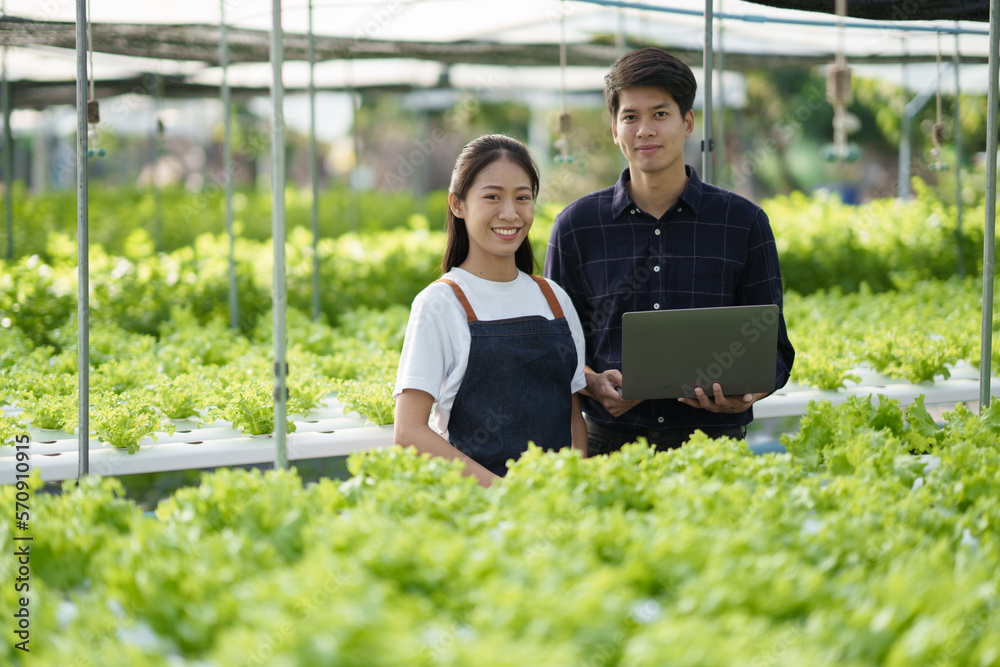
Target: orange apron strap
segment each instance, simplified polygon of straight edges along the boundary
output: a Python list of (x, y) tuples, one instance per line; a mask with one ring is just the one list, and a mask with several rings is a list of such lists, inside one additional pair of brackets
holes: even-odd
[(459, 301), (465, 310), (468, 322), (473, 322), (478, 321), (478, 319), (466, 296), (460, 286), (450, 279), (445, 278), (441, 278), (434, 282), (441, 282), (449, 285), (454, 292)]
[(543, 277), (535, 275), (529, 276), (537, 283), (543, 293), (550, 308), (555, 318), (558, 319), (564, 317), (564, 313), (558, 300), (549, 284)]

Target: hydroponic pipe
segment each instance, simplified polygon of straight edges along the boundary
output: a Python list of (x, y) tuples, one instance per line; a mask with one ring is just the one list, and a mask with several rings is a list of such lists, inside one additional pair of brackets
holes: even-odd
[(274, 434), (276, 442), (276, 452), (275, 467), (281, 469), (289, 467), (286, 447), (287, 405), (288, 394), (286, 377), (288, 371), (286, 357), (286, 309), (287, 303), (285, 265), (285, 143), (284, 129), (282, 69), (283, 61), (283, 35), (281, 25), (281, 0), (272, 0), (272, 27), (270, 43), (270, 52), (272, 68), (271, 111), (271, 175), (272, 197), (272, 238), (274, 254), (273, 296), (274, 346)]
[(998, 28), (998, 11), (996, 2), (990, 2), (990, 29), (987, 131), (987, 166), (983, 282), (980, 380), (980, 412), (985, 411), (990, 402), (993, 302), (995, 263), (995, 228), (996, 206), (997, 155), (998, 143), (997, 135), (998, 93), (998, 49), (1000, 49), (1000, 28)]
[(86, 0), (77, 0), (76, 41), (77, 74), (76, 83), (77, 133), (77, 207), (78, 229), (77, 233), (78, 255), (78, 368), (78, 479), (89, 474), (89, 232), (88, 159), (87, 66), (86, 62), (87, 46), (87, 25)]
[(237, 329), (239, 321), (235, 256), (235, 242), (233, 226), (233, 177), (231, 135), (231, 97), (228, 82), (228, 41), (225, 17), (225, 4), (227, 0), (220, 0), (220, 65), (222, 72), (221, 94), (222, 98), (224, 135), (223, 142), (223, 155), (225, 214), (225, 225), (229, 242), (228, 254), (229, 302), (230, 329)]

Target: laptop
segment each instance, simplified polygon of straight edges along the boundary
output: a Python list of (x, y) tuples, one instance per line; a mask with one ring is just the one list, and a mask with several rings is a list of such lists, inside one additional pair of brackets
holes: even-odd
[(778, 305), (748, 305), (739, 306), (631, 312), (623, 314), (622, 397), (631, 400), (664, 399), (694, 396), (694, 387), (702, 387), (708, 395), (712, 395), (712, 384), (717, 381), (726, 395), (774, 391), (779, 321)]

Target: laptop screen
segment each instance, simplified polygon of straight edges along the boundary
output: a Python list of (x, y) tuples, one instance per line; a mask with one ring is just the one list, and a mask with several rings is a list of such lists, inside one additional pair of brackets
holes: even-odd
[(777, 350), (777, 336), (780, 320), (778, 306), (774, 304), (633, 312), (623, 314), (622, 397), (631, 400), (663, 399), (694, 396), (694, 387), (700, 387), (711, 395), (713, 383), (718, 382), (726, 395), (774, 391)]

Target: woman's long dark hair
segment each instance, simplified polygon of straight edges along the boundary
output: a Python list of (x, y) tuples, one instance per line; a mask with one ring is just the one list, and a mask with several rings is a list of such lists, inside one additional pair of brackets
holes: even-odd
[[(457, 158), (448, 190), (460, 200), (464, 200), (471, 185), (480, 172), (498, 160), (507, 159), (523, 168), (530, 180), (533, 198), (537, 197), (540, 185), (540, 180), (537, 167), (529, 151), (521, 142), (502, 134), (493, 134), (480, 137), (468, 143)], [(449, 205), (447, 215), (447, 245), (442, 262), (442, 272), (445, 273), (464, 262), (469, 252), (469, 238), (464, 218), (456, 217)], [(529, 275), (534, 272), (534, 255), (527, 235), (515, 253), (515, 266)]]

